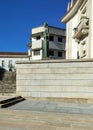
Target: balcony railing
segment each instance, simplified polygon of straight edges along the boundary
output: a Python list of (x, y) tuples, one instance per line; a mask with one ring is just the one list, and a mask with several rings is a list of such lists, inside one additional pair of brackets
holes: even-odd
[(32, 50), (39, 49), (43, 48), (42, 47), (42, 40), (41, 39), (39, 40), (32, 41)]
[(80, 21), (80, 22), (76, 28), (74, 28), (74, 34), (73, 38), (75, 39), (82, 40), (83, 39), (88, 35), (89, 31), (89, 19), (86, 17), (82, 17)]
[(63, 51), (61, 50), (65, 51), (65, 44), (56, 43), (54, 42), (49, 42), (49, 49), (58, 50)]

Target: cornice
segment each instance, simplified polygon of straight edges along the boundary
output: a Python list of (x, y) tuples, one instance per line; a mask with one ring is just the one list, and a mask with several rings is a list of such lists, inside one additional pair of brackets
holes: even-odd
[(61, 19), (61, 22), (65, 22), (66, 23), (76, 14), (78, 10), (81, 6), (83, 4), (84, 0), (77, 0), (73, 7), (69, 10), (65, 16)]

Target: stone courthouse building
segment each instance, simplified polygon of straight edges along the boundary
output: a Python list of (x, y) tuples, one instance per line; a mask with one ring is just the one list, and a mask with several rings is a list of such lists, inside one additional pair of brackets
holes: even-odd
[(82, 58), (80, 59), (85, 58), (93, 58), (93, 0), (72, 0), (71, 3), (68, 3), (67, 13), (65, 15), (61, 20), (61, 22), (65, 22), (67, 26), (67, 32), (66, 37), (67, 35), (66, 42), (66, 59), (75, 59)]

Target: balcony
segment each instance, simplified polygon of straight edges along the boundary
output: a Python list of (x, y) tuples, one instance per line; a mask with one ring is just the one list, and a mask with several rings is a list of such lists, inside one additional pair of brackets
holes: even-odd
[(32, 50), (41, 49), (42, 49), (42, 40), (41, 39), (39, 40), (32, 41)]
[(78, 41), (82, 40), (88, 35), (89, 31), (89, 19), (86, 17), (82, 17), (80, 21), (80, 22), (76, 28), (74, 28), (74, 34), (73, 38), (76, 39), (80, 40)]
[(61, 51), (63, 51), (61, 50), (65, 51), (65, 44), (56, 43), (52, 42), (49, 42), (49, 49)]

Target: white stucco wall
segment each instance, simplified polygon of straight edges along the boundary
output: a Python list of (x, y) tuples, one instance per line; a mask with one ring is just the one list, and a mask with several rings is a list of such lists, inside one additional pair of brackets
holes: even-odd
[(15, 70), (16, 66), (16, 61), (20, 61), (20, 60), (24, 61), (28, 61), (28, 58), (17, 58), (9, 57), (11, 58), (5, 57), (7, 58), (3, 57), (1, 58), (0, 59), (0, 65), (2, 68), (2, 61), (4, 61), (4, 65), (5, 65), (3, 68), (8, 71), (9, 71), (9, 61), (11, 60), (12, 61), (12, 65), (13, 65)]
[(40, 55), (34, 55), (34, 51), (32, 51), (32, 59), (30, 60), (41, 60), (43, 56), (43, 54), (42, 49), (38, 50), (40, 51)]
[[(78, 2), (78, 4), (79, 8), (77, 8), (77, 12), (75, 13), (74, 14), (75, 7), (74, 9), (75, 5), (74, 6), (67, 14), (63, 19), (63, 21), (66, 21), (67, 27), (66, 42), (66, 59), (77, 59), (77, 52), (79, 48), (80, 57), (81, 58), (93, 58), (93, 28), (92, 30), (93, 26), (93, 2), (92, 0), (84, 1), (80, 1), (79, 0), (76, 2), (76, 6)], [(82, 39), (79, 39), (79, 46), (78, 48), (78, 42), (75, 41), (75, 39), (73, 39), (73, 29), (76, 28), (77, 28), (77, 27), (80, 22), (80, 20), (82, 16), (86, 16), (86, 18), (89, 18), (89, 30), (86, 31), (89, 31), (88, 35)], [(85, 48), (86, 53), (84, 57), (83, 57), (82, 53), (84, 52), (80, 52), (81, 48), (80, 47), (83, 45), (81, 45), (83, 41), (84, 39), (86, 46), (85, 44), (86, 48), (86, 50)], [(81, 5), (79, 5), (80, 2), (83, 4)]]
[(32, 30), (32, 34), (35, 34), (40, 33), (45, 31), (45, 30), (44, 26), (40, 26), (42, 27), (33, 28)]
[[(71, 24), (72, 26), (72, 21), (69, 21), (66, 25), (66, 30), (67, 28), (66, 35), (66, 59), (71, 59), (72, 55), (72, 30), (71, 26), (72, 28)], [(70, 37), (70, 35), (71, 35), (71, 36)]]
[(69, 44), (72, 44), (72, 55), (71, 59), (77, 59), (77, 57), (78, 45), (76, 41), (75, 40), (74, 38), (73, 40), (74, 33), (73, 29), (77, 26), (79, 22), (78, 18), (78, 16), (79, 18), (78, 13), (73, 17), (72, 22), (72, 28), (71, 26), (72, 30), (72, 34), (70, 31), (69, 36), (71, 37), (72, 41), (69, 41)]

